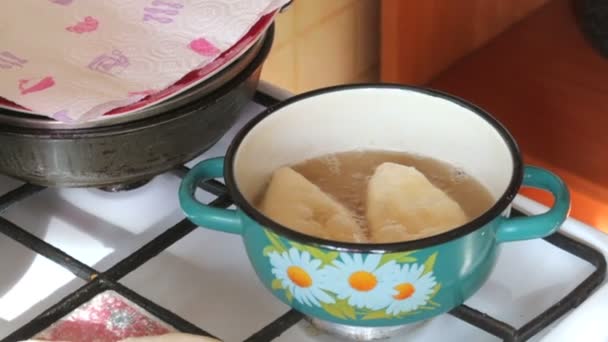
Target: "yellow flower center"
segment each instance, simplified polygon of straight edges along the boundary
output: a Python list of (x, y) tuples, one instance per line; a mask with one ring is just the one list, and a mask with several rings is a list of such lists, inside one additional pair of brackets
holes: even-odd
[(394, 287), (394, 289), (398, 291), (399, 293), (393, 296), (396, 300), (404, 300), (412, 296), (415, 292), (415, 287), (410, 283), (403, 283)]
[(311, 276), (302, 268), (298, 266), (290, 266), (287, 270), (287, 274), (289, 278), (292, 282), (298, 286), (303, 288), (307, 288), (311, 286), (313, 282)]
[(370, 272), (364, 271), (358, 271), (351, 274), (348, 280), (351, 287), (356, 290), (360, 291), (365, 292), (369, 291), (375, 288), (378, 282), (376, 276)]

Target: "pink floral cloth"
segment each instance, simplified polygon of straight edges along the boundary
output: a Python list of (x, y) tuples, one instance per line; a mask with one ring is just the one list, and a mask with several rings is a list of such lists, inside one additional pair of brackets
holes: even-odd
[(106, 291), (97, 296), (35, 337), (40, 340), (61, 341), (114, 342), (131, 337), (153, 336), (162, 335), (176, 331), (176, 329), (164, 323), (139, 307), (113, 291)]
[(35, 112), (63, 121), (86, 121), (95, 119), (113, 109), (134, 103), (149, 95), (166, 89), (187, 74), (210, 63), (241, 39), (260, 18), (286, 4), (288, 0), (118, 0), (91, 1), (80, 0), (21, 0), (4, 2), (0, 14), (0, 96)]

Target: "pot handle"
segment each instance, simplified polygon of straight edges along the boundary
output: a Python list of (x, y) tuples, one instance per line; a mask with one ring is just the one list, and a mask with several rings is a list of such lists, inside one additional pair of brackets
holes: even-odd
[(503, 242), (525, 240), (545, 237), (553, 233), (561, 226), (568, 216), (570, 208), (570, 194), (568, 188), (560, 178), (552, 172), (538, 167), (530, 166), (525, 166), (524, 173), (523, 186), (528, 186), (546, 190), (552, 193), (555, 200), (552, 208), (547, 212), (542, 214), (526, 217), (504, 218), (498, 228), (496, 234), (496, 238), (498, 242)]
[(197, 200), (194, 195), (198, 184), (211, 179), (223, 177), (224, 161), (223, 156), (205, 160), (199, 163), (187, 173), (181, 183), (179, 191), (179, 198), (181, 207), (185, 214), (191, 221), (199, 226), (229, 233), (238, 234), (242, 234), (242, 224), (235, 210), (218, 208), (213, 207), (203, 204)]

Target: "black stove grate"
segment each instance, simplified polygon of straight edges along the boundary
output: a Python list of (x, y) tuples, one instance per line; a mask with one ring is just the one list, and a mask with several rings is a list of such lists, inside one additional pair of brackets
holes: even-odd
[[(41, 332), (97, 295), (107, 290), (113, 290), (182, 332), (210, 336), (208, 333), (119, 283), (121, 279), (193, 231), (197, 227), (186, 219), (171, 227), (105, 272), (99, 272), (35, 236), (4, 218), (1, 215), (9, 207), (45, 189), (28, 183), (18, 188), (0, 197), (0, 232), (33, 251), (55, 262), (86, 282), (81, 288), (70, 294), (25, 325), (3, 339), (2, 342), (11, 342), (28, 339)], [(592, 264), (596, 269), (572, 291), (559, 301), (538, 316), (519, 328), (515, 327), (465, 305), (456, 308), (450, 312), (454, 316), (505, 341), (514, 342), (527, 340), (585, 300), (604, 280), (606, 273), (606, 260), (600, 252), (563, 235), (558, 233), (545, 238), (546, 241)], [(302, 320), (303, 316), (292, 309), (245, 340), (249, 342), (271, 341)], [(232, 204), (223, 185), (215, 180), (200, 184), (200, 188), (218, 197), (210, 205), (225, 208)], [(275, 104), (279, 101), (267, 94), (258, 92), (253, 101), (266, 106)], [(182, 177), (189, 169), (184, 166), (174, 171)], [(513, 215), (524, 215), (517, 212)]]

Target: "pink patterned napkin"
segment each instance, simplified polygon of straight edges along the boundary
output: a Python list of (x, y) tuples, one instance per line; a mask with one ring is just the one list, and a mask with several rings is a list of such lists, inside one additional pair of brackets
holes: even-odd
[(149, 95), (163, 90), (194, 69), (204, 67), (237, 42), (263, 15), (276, 10), (286, 4), (287, 0), (27, 0), (4, 1), (0, 15), (0, 96), (38, 113), (63, 121), (86, 121), (95, 119), (113, 109), (131, 104)]
[(175, 332), (176, 329), (168, 325), (131, 302), (114, 291), (107, 291), (100, 294), (42, 332), (34, 338), (38, 340), (63, 341), (115, 342), (130, 337), (153, 336)]

